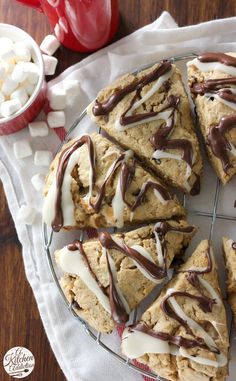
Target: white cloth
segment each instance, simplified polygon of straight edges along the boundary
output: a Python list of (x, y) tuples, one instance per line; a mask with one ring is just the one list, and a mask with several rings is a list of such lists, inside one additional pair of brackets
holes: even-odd
[[(105, 381), (136, 380), (142, 380), (142, 377), (120, 363), (108, 354), (87, 336), (83, 329), (67, 310), (51, 278), (43, 249), (41, 222), (40, 212), (42, 203), (42, 196), (36, 193), (29, 179), (37, 172), (46, 173), (45, 168), (34, 167), (32, 156), (23, 160), (16, 160), (13, 153), (13, 142), (22, 138), (27, 138), (31, 140), (34, 150), (43, 149), (49, 149), (55, 152), (60, 141), (52, 129), (48, 138), (30, 138), (28, 130), (26, 129), (13, 135), (0, 137), (0, 176), (3, 183), (11, 213), (15, 223), (18, 235), (23, 247), (23, 258), (27, 278), (33, 290), (46, 333), (59, 364), (63, 371), (68, 381), (92, 381), (96, 379)], [(165, 11), (155, 22), (137, 31), (69, 68), (57, 78), (50, 82), (50, 86), (58, 83), (65, 78), (77, 78), (81, 84), (81, 91), (75, 104), (66, 110), (67, 124), (67, 129), (82, 110), (95, 96), (99, 89), (103, 87), (117, 76), (132, 69), (156, 60), (193, 51), (213, 50), (228, 51), (236, 51), (235, 37), (236, 33), (236, 17), (222, 20), (217, 20), (193, 26), (178, 28), (174, 19)], [(38, 209), (37, 219), (31, 228), (17, 222), (17, 213), (21, 204), (29, 204)], [(119, 340), (113, 336), (112, 341)]]

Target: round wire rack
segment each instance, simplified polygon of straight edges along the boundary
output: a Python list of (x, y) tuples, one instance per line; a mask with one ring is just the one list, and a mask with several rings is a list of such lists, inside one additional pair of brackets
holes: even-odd
[[(143, 369), (143, 365), (136, 362), (133, 362), (128, 358), (122, 355), (116, 348), (112, 348), (110, 344), (109, 345), (104, 341), (108, 334), (103, 334), (90, 327), (88, 323), (78, 316), (73, 307), (73, 303), (69, 303), (59, 283), (59, 278), (53, 258), (52, 247), (52, 243), (58, 233), (55, 233), (43, 222), (43, 232), (44, 250), (46, 254), (48, 265), (54, 282), (66, 306), (72, 315), (82, 326), (88, 335), (101, 347), (108, 352), (119, 361), (140, 374), (155, 380), (162, 381), (167, 381), (153, 372)], [(209, 235), (208, 240), (213, 241), (214, 229), (216, 220), (236, 222), (236, 217), (228, 214), (217, 213), (221, 184), (219, 179), (217, 179), (214, 191), (212, 192), (213, 196), (212, 211), (194, 210), (188, 209), (188, 214), (197, 216), (208, 219), (208, 224), (210, 224)], [(75, 121), (68, 131), (64, 141), (60, 145), (58, 148), (58, 153), (62, 146), (71, 138), (71, 134), (74, 133), (77, 128), (87, 115), (86, 108)], [(173, 62), (185, 61), (197, 57), (196, 53), (194, 53), (167, 58)], [(148, 302), (148, 306), (155, 299), (169, 279), (166, 279), (163, 283), (155, 288), (152, 293), (152, 298)], [(133, 324), (142, 311), (138, 309), (132, 311), (128, 325)], [(162, 60), (140, 67), (131, 73), (136, 74), (143, 70), (148, 68), (161, 61)], [(182, 197), (182, 203), (185, 207), (186, 199), (185, 193)], [(82, 241), (84, 237), (84, 233), (81, 229), (80, 234), (80, 238)], [(230, 333), (232, 329), (232, 317), (230, 320)], [(99, 128), (99, 133), (101, 132)]]

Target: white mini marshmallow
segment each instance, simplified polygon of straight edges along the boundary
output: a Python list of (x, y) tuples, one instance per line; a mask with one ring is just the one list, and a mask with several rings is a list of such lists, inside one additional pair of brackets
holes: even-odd
[(18, 99), (21, 104), (21, 106), (24, 106), (25, 104), (28, 100), (28, 96), (25, 89), (23, 87), (19, 87), (11, 94), (10, 98), (13, 99)]
[(28, 95), (31, 96), (35, 89), (35, 86), (29, 82), (28, 81), (24, 81), (21, 85), (25, 90)]
[(45, 182), (45, 176), (43, 174), (39, 174), (39, 173), (35, 175), (31, 178), (31, 182), (36, 191), (41, 192), (43, 190)]
[(17, 141), (13, 144), (13, 148), (14, 154), (17, 159), (22, 159), (31, 156), (33, 152), (30, 144), (28, 140), (27, 139), (24, 139)]
[(14, 44), (15, 57), (15, 61), (17, 62), (22, 61), (30, 62), (31, 60), (31, 54), (29, 46), (23, 41), (19, 41)]
[(3, 81), (2, 85), (1, 90), (4, 94), (9, 96), (17, 87), (18, 85), (18, 83), (9, 77), (8, 77)]
[(34, 155), (34, 164), (37, 166), (45, 166), (49, 167), (50, 163), (51, 165), (52, 159), (53, 157), (51, 152), (47, 150), (38, 150), (40, 151), (36, 151)]
[(42, 42), (40, 46), (41, 51), (44, 53), (45, 53), (50, 56), (53, 55), (60, 45), (60, 43), (54, 35), (47, 35)]
[(28, 75), (27, 71), (25, 70), (24, 65), (22, 62), (20, 62), (15, 65), (11, 74), (11, 76), (12, 80), (17, 81), (15, 82), (21, 83), (25, 81)]
[(35, 63), (31, 62), (23, 62), (22, 65), (24, 68), (24, 70), (27, 74), (27, 80), (32, 84), (36, 84), (38, 82), (39, 74), (39, 69), (37, 65)]
[(48, 135), (49, 131), (48, 127), (46, 122), (42, 121), (34, 121), (36, 122), (32, 122), (28, 124), (30, 135), (33, 137), (44, 137)]
[(0, 91), (0, 104), (5, 101), (5, 97), (3, 93)]
[(13, 47), (13, 42), (10, 38), (6, 37), (0, 37), (0, 50), (6, 50)]
[(53, 75), (55, 73), (57, 64), (58, 62), (57, 58), (45, 55), (46, 54), (42, 54), (43, 58), (45, 70), (45, 74), (48, 75)]
[(27, 225), (32, 225), (35, 219), (36, 215), (36, 210), (35, 208), (28, 205), (22, 205), (19, 210), (17, 216), (17, 220), (20, 222), (22, 222)]
[(20, 101), (17, 99), (13, 99), (11, 100), (5, 101), (1, 103), (0, 108), (1, 115), (4, 117), (8, 117), (15, 113), (16, 112), (22, 107)]
[(63, 82), (63, 87), (66, 93), (66, 96), (69, 97), (74, 97), (79, 93), (80, 87), (79, 82), (78, 80), (70, 79), (65, 79)]
[(64, 111), (52, 111), (47, 114), (47, 120), (49, 127), (54, 128), (61, 127), (65, 126), (65, 115)]
[(0, 62), (0, 80), (3, 80), (5, 78), (6, 74), (6, 65), (5, 67), (4, 63)]
[(64, 89), (57, 87), (59, 86), (55, 86), (49, 90), (48, 93), (47, 97), (48, 97), (50, 107), (54, 110), (62, 110), (65, 108), (66, 104), (66, 94)]
[(0, 52), (0, 56), (3, 61), (9, 61), (14, 60), (15, 56), (15, 52), (13, 48), (14, 47), (9, 47), (1, 51)]

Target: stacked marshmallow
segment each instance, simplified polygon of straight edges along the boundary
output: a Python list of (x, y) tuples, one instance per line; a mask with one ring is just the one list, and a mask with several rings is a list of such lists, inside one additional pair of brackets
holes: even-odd
[(54, 75), (58, 61), (57, 58), (51, 56), (56, 52), (56, 51), (60, 45), (60, 43), (54, 35), (47, 35), (42, 42), (40, 46), (41, 51), (45, 54), (41, 55), (43, 56), (44, 65), (45, 69), (45, 74), (48, 75)]
[(17, 41), (15, 42), (9, 38), (5, 37), (0, 37), (0, 117), (2, 118), (11, 116), (23, 107), (34, 91), (39, 78), (39, 67), (32, 61), (31, 50), (29, 45), (23, 41)]

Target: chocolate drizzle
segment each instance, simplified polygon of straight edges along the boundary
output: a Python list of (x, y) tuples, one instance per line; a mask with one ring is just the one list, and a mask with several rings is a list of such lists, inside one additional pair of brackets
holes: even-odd
[[(232, 148), (230, 143), (224, 134), (231, 129), (236, 127), (236, 115), (231, 115), (229, 116), (223, 116), (220, 120), (219, 125), (211, 127), (207, 137), (207, 141), (211, 148), (213, 154), (221, 161), (224, 173), (227, 173), (228, 169), (233, 167), (230, 162), (229, 153), (232, 149)], [(194, 82), (190, 91), (195, 95), (203, 95), (207, 93), (209, 95), (216, 95), (228, 102), (236, 103), (236, 94), (232, 92), (231, 88), (228, 86), (236, 85), (236, 77), (230, 77), (226, 78), (209, 79), (200, 83)], [(201, 62), (218, 62), (225, 65), (236, 67), (236, 58), (226, 54), (220, 53), (204, 53), (198, 56), (198, 60)]]
[(92, 269), (89, 261), (83, 247), (83, 243), (82, 242), (78, 240), (74, 240), (73, 243), (69, 244), (66, 248), (70, 251), (77, 251), (77, 249), (82, 256), (91, 274), (104, 294), (105, 294), (105, 289), (100, 282), (96, 276), (96, 275)]
[(225, 65), (230, 66), (236, 67), (236, 58), (226, 54), (222, 53), (208, 52), (206, 52), (199, 55), (198, 58), (199, 61), (205, 63), (214, 62), (218, 62)]
[(129, 316), (127, 313), (119, 295), (115, 286), (115, 282), (114, 281), (113, 276), (110, 265), (107, 251), (106, 250), (106, 255), (107, 265), (109, 276), (109, 298), (112, 314), (113, 319), (116, 323), (120, 324), (128, 322)]
[(202, 338), (198, 337), (197, 337), (193, 339), (187, 339), (180, 336), (172, 335), (169, 334), (164, 332), (158, 331), (156, 331), (150, 328), (144, 322), (140, 322), (138, 323), (130, 326), (129, 329), (130, 332), (135, 331), (143, 332), (144, 333), (155, 338), (159, 339), (163, 341), (167, 341), (168, 343), (173, 344), (179, 347), (183, 347), (187, 349), (190, 348), (200, 347), (204, 349), (208, 349)]
[[(171, 70), (172, 65), (170, 61), (164, 61), (152, 71), (139, 79), (135, 78), (133, 82), (126, 86), (117, 90), (102, 103), (96, 99), (95, 104), (92, 110), (95, 116), (105, 115), (112, 111), (114, 108), (125, 96), (134, 91), (140, 92), (143, 87), (152, 82), (156, 80), (166, 73)], [(134, 98), (133, 101), (134, 103)]]
[(208, 313), (212, 312), (213, 305), (216, 304), (215, 299), (210, 298), (203, 293), (201, 285), (198, 277), (200, 274), (204, 274), (209, 273), (212, 269), (212, 261), (210, 251), (210, 247), (206, 252), (207, 263), (207, 267), (203, 270), (191, 269), (182, 271), (184, 272), (188, 272), (187, 279), (190, 284), (198, 291), (200, 295), (196, 295), (185, 291), (172, 291), (162, 300), (161, 307), (164, 313), (170, 318), (176, 321), (185, 328), (187, 334), (193, 336), (194, 339), (185, 338), (178, 336), (173, 336), (163, 332), (159, 332), (152, 329), (148, 327), (145, 323), (141, 322), (131, 326), (131, 331), (135, 330), (143, 332), (149, 335), (176, 345), (180, 347), (189, 348), (200, 347), (209, 350), (214, 353), (219, 354), (219, 351), (217, 347), (208, 346), (203, 338), (196, 336), (186, 320), (185, 320), (179, 316), (171, 305), (169, 299), (172, 297), (182, 297), (189, 298), (196, 301), (203, 312)]
[(63, 182), (65, 172), (70, 158), (73, 153), (84, 144), (87, 144), (88, 148), (90, 164), (92, 171), (92, 182), (94, 185), (95, 179), (95, 168), (94, 164), (95, 160), (94, 149), (93, 143), (91, 137), (87, 135), (85, 135), (73, 143), (70, 147), (65, 149), (61, 154), (59, 160), (56, 176), (56, 186), (55, 209), (55, 214), (54, 218), (52, 222), (52, 229), (56, 232), (60, 231), (63, 225), (63, 214), (61, 202), (61, 196), (62, 198), (61, 190)]
[(101, 244), (106, 250), (111, 249), (115, 249), (122, 252), (130, 258), (136, 261), (141, 267), (145, 269), (150, 276), (155, 279), (161, 279), (165, 277), (166, 276), (166, 272), (164, 268), (159, 267), (153, 262), (139, 253), (138, 251), (128, 246), (123, 242), (120, 244), (117, 243), (113, 240), (111, 235), (107, 232), (99, 232), (98, 234), (98, 238)]
[(236, 128), (236, 115), (231, 115), (229, 116), (225, 116), (221, 118), (219, 125), (215, 126), (212, 127), (207, 137), (208, 142), (211, 148), (214, 155), (221, 160), (222, 166), (225, 173), (227, 173), (228, 169), (232, 167), (232, 165), (229, 158), (228, 153), (231, 149), (231, 145), (227, 138), (226, 138), (224, 134), (234, 128)]
[(167, 190), (167, 189), (162, 186), (161, 184), (149, 180), (145, 183), (144, 183), (139, 192), (135, 201), (131, 207), (132, 212), (133, 211), (139, 206), (140, 206), (149, 188), (150, 189), (154, 189), (158, 191), (163, 199), (166, 201), (171, 200), (172, 198), (170, 194)]
[(171, 115), (171, 122), (170, 126), (164, 124), (158, 128), (154, 135), (151, 138), (151, 142), (155, 150), (160, 150), (164, 151), (167, 149), (177, 149), (183, 151), (183, 155), (182, 159), (192, 168), (192, 162), (193, 154), (192, 145), (190, 141), (186, 139), (169, 139), (174, 127), (174, 113), (178, 106), (180, 98), (172, 95), (168, 99), (168, 106), (160, 111), (163, 111), (169, 108), (173, 108), (173, 111)]

